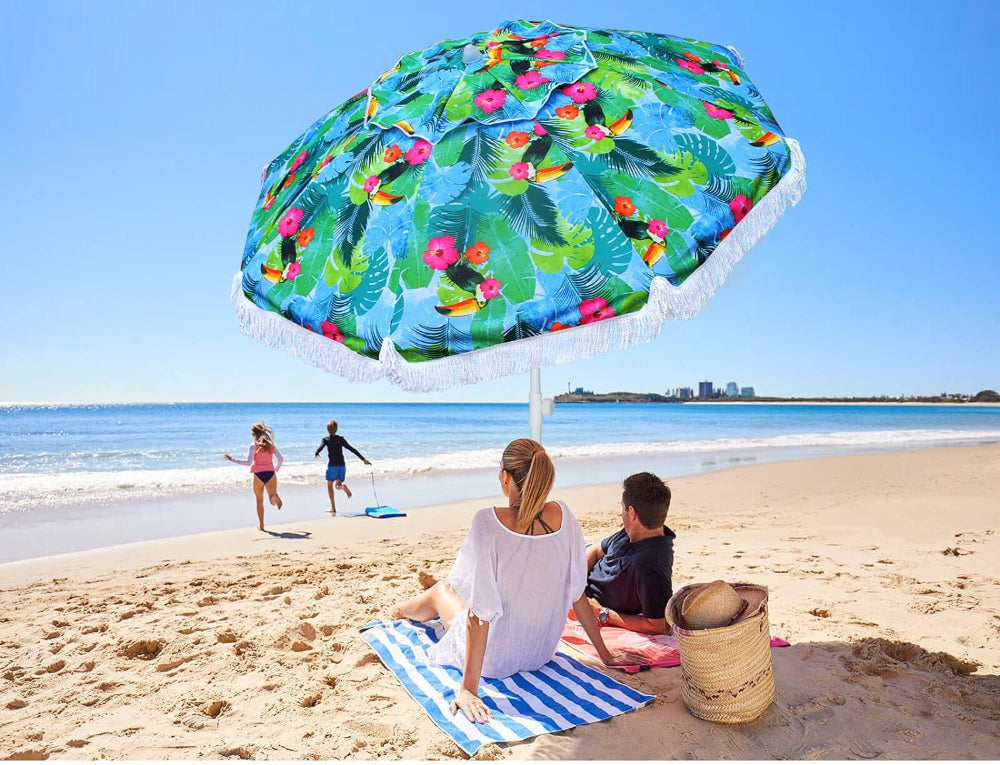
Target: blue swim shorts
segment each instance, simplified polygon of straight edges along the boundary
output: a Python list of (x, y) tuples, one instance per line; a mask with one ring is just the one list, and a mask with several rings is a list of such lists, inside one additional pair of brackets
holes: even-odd
[(326, 476), (326, 480), (333, 482), (339, 481), (343, 482), (346, 478), (346, 465), (331, 465), (327, 467)]

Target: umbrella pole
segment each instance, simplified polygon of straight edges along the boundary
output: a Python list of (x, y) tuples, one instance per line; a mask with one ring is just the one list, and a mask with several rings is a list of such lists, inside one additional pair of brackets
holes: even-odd
[(530, 438), (540, 443), (541, 442), (542, 420), (542, 413), (541, 404), (542, 400), (540, 368), (531, 368), (530, 373), (529, 414), (529, 424)]
[(554, 401), (550, 398), (542, 398), (540, 368), (533, 368), (530, 372), (529, 415), (529, 424), (530, 438), (541, 443), (542, 422), (544, 416), (551, 416), (554, 412)]

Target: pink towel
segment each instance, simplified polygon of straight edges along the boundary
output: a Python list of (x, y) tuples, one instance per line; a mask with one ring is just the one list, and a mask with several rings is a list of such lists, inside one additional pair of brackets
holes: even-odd
[[(635, 632), (621, 628), (605, 627), (600, 631), (608, 648), (612, 651), (629, 651), (640, 655), (648, 659), (648, 663), (613, 667), (631, 674), (657, 667), (670, 667), (680, 665), (680, 653), (676, 637), (672, 635), (650, 635)], [(590, 642), (583, 628), (577, 621), (570, 619), (566, 623), (562, 637), (562, 641), (585, 654), (600, 661), (597, 651)], [(771, 647), (782, 647), (790, 645), (787, 641), (777, 637), (771, 637)]]

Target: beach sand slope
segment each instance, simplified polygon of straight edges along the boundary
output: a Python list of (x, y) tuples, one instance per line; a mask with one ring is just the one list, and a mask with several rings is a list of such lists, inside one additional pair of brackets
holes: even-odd
[[(469, 519), (484, 502), (415, 513), (399, 521), (322, 519), (271, 538), (250, 529), (211, 536), (201, 544), (179, 540), (48, 560), (44, 578), (38, 561), (0, 565), (0, 757), (18, 759), (465, 759), (459, 749), (430, 722), (357, 634), (360, 624), (386, 616), (392, 603), (447, 573)], [(904, 758), (989, 759), (1000, 755), (1000, 478), (1000, 447), (971, 447), (743, 467), (673, 481), (674, 502), (668, 522), (677, 533), (675, 586), (720, 578), (768, 586), (772, 632), (794, 643), (773, 653), (777, 699), (757, 722), (743, 726), (721, 726), (693, 718), (680, 699), (680, 669), (660, 669), (621, 679), (658, 698), (648, 707), (609, 721), (512, 745), (483, 747), (479, 759), (833, 759)], [(616, 530), (621, 488), (610, 485), (562, 492), (592, 540)]]

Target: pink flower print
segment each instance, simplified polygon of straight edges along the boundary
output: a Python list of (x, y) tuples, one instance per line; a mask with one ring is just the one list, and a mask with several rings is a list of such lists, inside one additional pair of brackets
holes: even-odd
[(705, 70), (698, 63), (683, 59), (676, 59), (676, 63), (683, 68), (695, 74), (704, 74)]
[(517, 162), (510, 167), (509, 174), (514, 178), (519, 180), (528, 179), (530, 175), (531, 166), (527, 163), (523, 162)]
[(517, 77), (515, 81), (516, 87), (522, 90), (530, 90), (539, 87), (550, 80), (542, 75), (538, 71), (530, 70), (529, 71)]
[(606, 137), (610, 134), (610, 131), (602, 125), (589, 125), (585, 131), (586, 137), (594, 141), (598, 141)]
[(588, 82), (579, 82), (563, 87), (561, 92), (576, 103), (585, 103), (596, 99), (597, 95), (597, 91), (594, 85)]
[(371, 175), (366, 178), (363, 188), (369, 194), (375, 191), (379, 188), (381, 181), (377, 175)]
[(723, 120), (730, 119), (734, 116), (733, 112), (706, 101), (702, 101), (708, 116), (714, 118)]
[(545, 48), (543, 48), (536, 51), (535, 56), (538, 58), (548, 60), (565, 60), (566, 54), (561, 51), (550, 50)]
[(423, 261), (432, 268), (436, 270), (445, 270), (448, 266), (457, 262), (459, 255), (459, 251), (455, 248), (453, 236), (448, 235), (430, 239), (423, 257)]
[(502, 108), (504, 104), (507, 94), (506, 90), (498, 89), (484, 91), (476, 96), (474, 102), (481, 110), (487, 114)]
[(289, 169), (290, 172), (295, 172), (305, 161), (309, 152), (306, 150), (297, 155), (293, 161)]
[(324, 321), (321, 325), (322, 334), (327, 337), (337, 342), (342, 343), (344, 342), (344, 337), (335, 323)]
[(297, 262), (293, 262), (288, 265), (285, 270), (283, 275), (285, 279), (293, 280), (301, 273), (301, 265)]
[(479, 289), (482, 295), (483, 299), (487, 301), (492, 299), (499, 295), (502, 285), (500, 281), (494, 278), (487, 278), (480, 284)]
[(579, 310), (582, 318), (580, 324), (587, 324), (612, 317), (615, 315), (613, 307), (609, 306), (604, 298), (600, 297), (591, 299), (583, 300), (579, 306)]
[(534, 121), (533, 133), (537, 136), (543, 136), (547, 135), (547, 131), (538, 121)]
[(751, 199), (745, 195), (740, 194), (734, 197), (729, 206), (734, 216), (734, 222), (738, 224), (750, 211), (753, 207), (753, 203)]
[(660, 219), (653, 219), (648, 222), (648, 233), (655, 239), (661, 241), (665, 238), (669, 230), (664, 221)]
[(299, 224), (304, 214), (304, 210), (297, 208), (290, 208), (283, 217), (279, 220), (278, 227), (279, 234), (284, 237), (289, 237), (295, 235), (299, 228)]
[(405, 159), (408, 164), (415, 166), (424, 162), (431, 155), (432, 145), (424, 139), (418, 139), (412, 148), (406, 152)]

